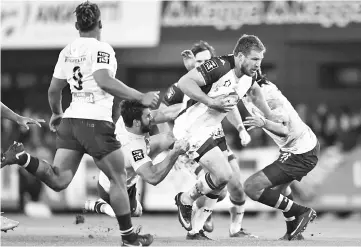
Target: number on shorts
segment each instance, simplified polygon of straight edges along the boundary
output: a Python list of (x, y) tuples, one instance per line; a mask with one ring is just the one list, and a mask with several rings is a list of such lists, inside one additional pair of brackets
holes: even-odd
[(78, 90), (82, 90), (83, 89), (82, 84), (83, 83), (82, 80), (83, 75), (82, 74), (80, 70), (80, 67), (79, 66), (75, 66), (73, 69), (73, 80), (79, 85), (74, 85), (74, 88)]

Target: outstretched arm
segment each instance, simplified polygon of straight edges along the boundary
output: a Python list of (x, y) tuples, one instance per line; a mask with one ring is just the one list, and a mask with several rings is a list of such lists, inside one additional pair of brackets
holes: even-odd
[(143, 180), (150, 184), (155, 185), (159, 184), (168, 174), (174, 165), (180, 155), (185, 153), (189, 148), (189, 144), (186, 140), (181, 140), (176, 142), (173, 149), (171, 150), (163, 161), (157, 164), (154, 164), (150, 161), (139, 167), (136, 171), (137, 174), (140, 175)]

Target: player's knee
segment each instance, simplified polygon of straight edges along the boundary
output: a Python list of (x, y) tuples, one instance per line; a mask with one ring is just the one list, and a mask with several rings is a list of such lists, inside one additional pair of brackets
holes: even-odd
[(216, 176), (217, 176), (217, 184), (228, 184), (229, 180), (230, 182), (232, 178), (232, 173), (231, 169), (226, 169), (226, 168), (222, 170), (223, 171), (218, 172)]
[(70, 183), (63, 182), (61, 181), (56, 181), (52, 184), (51, 188), (56, 192), (58, 192), (62, 191), (68, 187)]
[(245, 192), (247, 196), (253, 200), (257, 200), (258, 199), (257, 192), (257, 187), (253, 180), (250, 178), (246, 180), (244, 184), (244, 192)]

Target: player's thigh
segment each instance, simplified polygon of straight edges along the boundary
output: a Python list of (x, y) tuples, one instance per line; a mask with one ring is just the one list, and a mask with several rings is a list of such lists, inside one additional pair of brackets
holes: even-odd
[(150, 151), (149, 156), (152, 158), (156, 157), (159, 154), (164, 151), (168, 150), (171, 145), (175, 142), (175, 139), (172, 133), (173, 132), (164, 132), (166, 133), (161, 133), (156, 135), (150, 136)]
[(121, 147), (120, 142), (116, 139), (115, 132), (115, 127), (114, 123), (107, 121), (96, 120), (86, 119), (77, 119), (73, 121), (76, 122), (75, 127), (74, 134), (79, 143), (83, 146), (86, 152), (95, 159), (100, 160), (104, 157)]
[(261, 170), (252, 175), (248, 178), (246, 180), (244, 184), (244, 188), (246, 192), (247, 193), (252, 192), (259, 191), (266, 188), (272, 187), (272, 183), (262, 170)]
[(122, 150), (120, 148), (116, 150), (99, 159), (94, 158), (94, 161), (97, 166), (109, 179), (114, 181), (118, 183), (121, 183), (125, 185), (126, 179), (125, 162), (125, 158)]
[(222, 151), (220, 150), (218, 146), (215, 146), (202, 155), (199, 160), (200, 164), (208, 171), (213, 175), (218, 178), (222, 180), (226, 180), (227, 182), (231, 179), (232, 175), (232, 171), (230, 166), (227, 160), (224, 156)]
[(60, 176), (64, 176), (72, 179), (74, 176), (79, 166), (81, 160), (85, 151), (84, 149), (73, 134), (76, 127), (73, 119), (69, 118), (63, 118), (57, 130), (56, 144), (57, 150), (54, 158), (53, 165), (58, 171)]
[(78, 168), (84, 153), (76, 150), (69, 149), (59, 148), (56, 152), (54, 159), (53, 164), (57, 169), (62, 176), (70, 176), (73, 178)]

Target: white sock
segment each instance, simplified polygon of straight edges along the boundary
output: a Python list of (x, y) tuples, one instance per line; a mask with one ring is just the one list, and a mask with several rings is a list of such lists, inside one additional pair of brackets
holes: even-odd
[(112, 205), (110, 205), (103, 200), (102, 199), (98, 199), (98, 203), (99, 202), (105, 203), (101, 205), (100, 210), (103, 213), (115, 218), (115, 214), (111, 206)]
[(214, 189), (211, 189), (206, 181), (206, 177), (207, 173), (198, 178), (195, 185), (188, 191), (183, 194), (181, 198), (181, 202), (186, 205), (193, 205), (194, 201), (196, 200), (203, 195), (207, 194), (213, 190)]
[(192, 234), (195, 234), (202, 230), (205, 222), (209, 216), (212, 212), (217, 202), (217, 199), (213, 199), (206, 197), (205, 196), (204, 204), (202, 207), (198, 207), (196, 204), (194, 207), (195, 211), (194, 214), (192, 218), (192, 230), (188, 233)]
[(245, 210), (245, 204), (241, 205), (241, 206), (232, 204), (234, 205), (229, 209), (229, 210), (231, 218), (230, 229), (230, 233), (233, 234), (234, 234), (240, 231), (242, 227), (242, 222)]

